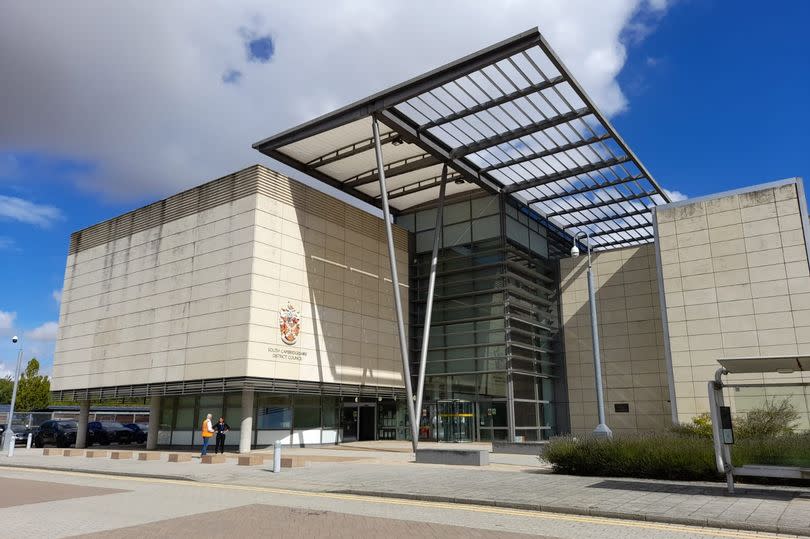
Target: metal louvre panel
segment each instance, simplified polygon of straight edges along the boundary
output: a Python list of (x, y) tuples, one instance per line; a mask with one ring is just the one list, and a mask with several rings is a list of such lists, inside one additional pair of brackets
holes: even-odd
[[(69, 254), (74, 254), (192, 215), (257, 194), (274, 199), (381, 241), (385, 239), (381, 219), (349, 205), (321, 192), (306, 186), (261, 165), (256, 165), (188, 190), (71, 234)], [(407, 231), (395, 226), (394, 231), (395, 242), (398, 248), (407, 250), (408, 240)]]
[(207, 393), (220, 393), (240, 391), (244, 389), (252, 389), (262, 392), (355, 397), (356, 396), (394, 398), (405, 398), (404, 388), (384, 386), (345, 384), (245, 377), (220, 378), (178, 382), (117, 386), (82, 389), (75, 389), (52, 391), (51, 395), (54, 400), (65, 401), (136, 398), (155, 396), (176, 396)]
[(72, 234), (70, 243), (69, 254), (73, 254), (185, 217), (257, 193), (259, 164), (207, 183), (115, 218), (98, 224)]

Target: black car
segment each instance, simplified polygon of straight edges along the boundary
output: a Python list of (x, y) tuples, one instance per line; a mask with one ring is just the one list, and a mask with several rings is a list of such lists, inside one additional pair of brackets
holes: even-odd
[(75, 420), (49, 420), (40, 425), (33, 439), (35, 447), (42, 448), (47, 444), (51, 444), (57, 447), (68, 447), (76, 443), (76, 434), (79, 426)]
[[(32, 432), (30, 428), (24, 425), (20, 424), (13, 424), (12, 427), (13, 433), (14, 431), (15, 444), (26, 444), (27, 442), (28, 433)], [(1, 441), (6, 428), (6, 424), (0, 424), (0, 439)]]
[(124, 426), (132, 431), (134, 436), (133, 440), (135, 443), (142, 444), (146, 442), (148, 431), (148, 425), (144, 424), (131, 423), (127, 424), (124, 424)]
[(116, 443), (120, 445), (129, 444), (135, 440), (134, 431), (117, 422), (95, 421), (88, 424), (88, 429), (92, 436), (93, 441), (103, 445), (108, 445), (111, 443)]

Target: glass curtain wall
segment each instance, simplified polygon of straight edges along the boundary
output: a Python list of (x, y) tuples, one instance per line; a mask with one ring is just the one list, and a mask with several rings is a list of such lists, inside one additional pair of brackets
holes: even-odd
[[(554, 429), (555, 386), (559, 379), (559, 312), (557, 302), (558, 279), (556, 261), (549, 262), (549, 242), (553, 251), (559, 250), (560, 239), (552, 235), (538, 218), (502, 197), (491, 195), (472, 199), (448, 201), (445, 207), (426, 371), (425, 404), (420, 414), (420, 438), (438, 440), (441, 421), (438, 401), (471, 401), (474, 418), (473, 439), (533, 441), (547, 438)], [(414, 233), (410, 288), (411, 314), (410, 340), (413, 371), (416, 375), (423, 331), (431, 253), (433, 243), (436, 209), (432, 208), (397, 217), (397, 223)]]

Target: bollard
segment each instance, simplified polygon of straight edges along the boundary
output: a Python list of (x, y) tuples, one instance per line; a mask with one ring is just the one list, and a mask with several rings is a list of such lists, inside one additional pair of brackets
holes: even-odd
[(27, 436), (26, 449), (31, 449), (32, 443), (32, 434), (30, 431)]
[(6, 432), (11, 432), (9, 445), (8, 450), (8, 457), (13, 457), (16, 443), (16, 440), (14, 435), (12, 431), (10, 429)]
[(273, 473), (281, 473), (281, 441), (277, 440), (274, 444), (274, 453), (273, 458), (274, 462), (273, 469)]

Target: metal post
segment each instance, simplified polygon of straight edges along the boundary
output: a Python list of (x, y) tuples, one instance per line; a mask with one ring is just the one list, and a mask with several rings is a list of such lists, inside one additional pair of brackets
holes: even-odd
[(376, 163), (378, 172), (384, 223), (385, 227), (395, 305), (404, 379), (409, 417), (412, 428), (412, 447), (415, 454), (417, 447), (419, 426), (416, 417), (408, 355), (408, 348), (404, 325), (398, 275), (388, 199), (378, 121), (376, 115), (372, 120), (372, 128), (375, 145)]
[(724, 405), (724, 399), (722, 391), (722, 375), (727, 373), (726, 368), (719, 368), (715, 374), (715, 380), (708, 383), (708, 391), (710, 414), (712, 422), (713, 444), (714, 444), (716, 465), (718, 472), (726, 474), (728, 494), (734, 494), (734, 488), (733, 465), (731, 459), (731, 454), (729, 448), (723, 441), (721, 434), (721, 428), (720, 407)]
[(593, 277), (590, 236), (588, 231), (577, 233), (574, 237), (574, 245), (571, 252), (572, 256), (578, 256), (579, 252), (576, 244), (578, 239), (584, 235), (587, 239), (587, 261), (588, 265), (587, 274), (587, 278), (589, 299), (594, 367), (595, 371), (595, 385), (597, 401), (598, 425), (594, 428), (593, 435), (601, 437), (612, 437), (612, 432), (606, 423), (605, 416), (600, 349), (594, 279)]
[(281, 440), (276, 440), (274, 443), (274, 450), (273, 459), (274, 463), (273, 468), (273, 473), (281, 473), (281, 446), (282, 448)]
[(17, 362), (15, 370), (13, 390), (8, 417), (7, 426), (5, 433), (5, 441), (8, 445), (8, 457), (12, 457), (14, 453), (15, 443), (15, 437), (13, 431), (13, 423), (14, 411), (18, 387), (23, 350), (22, 345), (19, 346)]
[(438, 251), (443, 231), (443, 209), (445, 197), (447, 173), (448, 167), (445, 163), (443, 167), (435, 226), (427, 295), (422, 342), (419, 361), (419, 368), (415, 411), (418, 419), (421, 420), (421, 415), (426, 367), (426, 362), (430, 333), (438, 257)]
[(27, 436), (26, 447), (26, 449), (31, 449), (32, 443), (32, 434), (30, 431)]
[(594, 434), (599, 436), (612, 437), (612, 432), (606, 424), (605, 417), (604, 401), (601, 368), (600, 346), (598, 332), (597, 314), (593, 276), (590, 254), (590, 243), (589, 241), (588, 252), (588, 284), (590, 308), (593, 349), (593, 357), (595, 373), (595, 383), (597, 402), (598, 420), (598, 424), (594, 430)]

